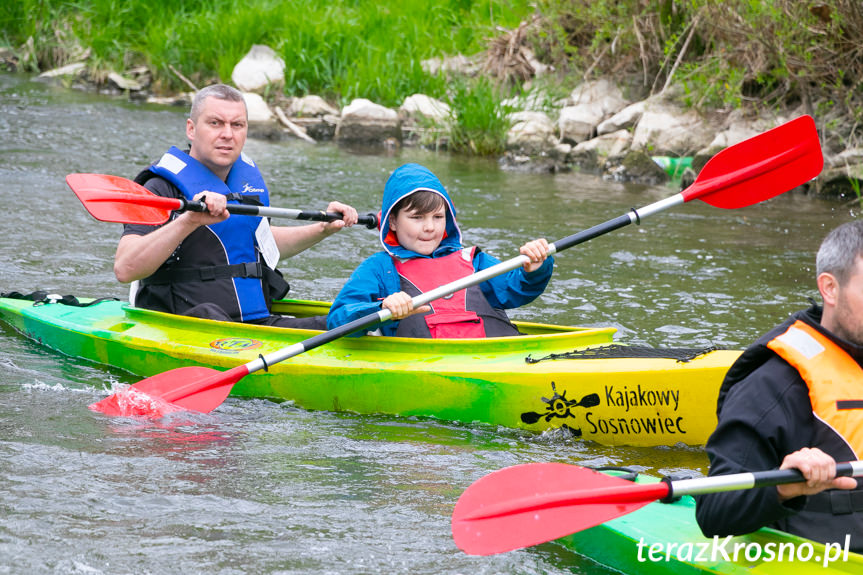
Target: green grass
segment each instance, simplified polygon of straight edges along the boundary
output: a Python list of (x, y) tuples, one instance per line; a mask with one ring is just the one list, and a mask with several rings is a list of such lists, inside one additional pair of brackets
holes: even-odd
[(513, 29), (534, 10), (527, 0), (405, 0), (382, 2), (375, 0), (250, 0), (242, 4), (231, 0), (166, 1), (161, 0), (6, 0), (0, 7), (0, 42), (18, 49), (32, 37), (36, 52), (25, 60), (25, 70), (35, 72), (65, 64), (76, 46), (90, 49), (89, 66), (97, 74), (144, 64), (154, 73), (154, 91), (168, 93), (188, 89), (174, 69), (200, 87), (216, 81), (229, 82), (233, 68), (254, 44), (266, 44), (280, 54), (286, 63), (284, 94), (294, 96), (317, 94), (343, 105), (360, 96), (390, 107), (398, 107), (409, 94), (422, 93), (450, 102), (459, 120), (452, 148), (478, 154), (501, 151), (507, 127), (498, 105), (503, 94), (482, 80), (475, 86), (460, 84), (453, 91), (444, 77), (427, 75), (420, 64), (424, 59), (459, 54), (471, 55), (484, 50), (489, 39), (500, 33), (499, 27)]
[(487, 39), (497, 34), (496, 27), (514, 28), (533, 11), (528, 1), (475, 0), (404, 0), (385, 2), (373, 0), (249, 0), (241, 4), (232, 0), (165, 1), (161, 0), (6, 0), (0, 7), (0, 41), (17, 48), (33, 37), (37, 50), (37, 68), (46, 69), (63, 63), (63, 47), (56, 30), (66, 30), (64, 37), (91, 49), (91, 59), (103, 67), (122, 70), (133, 64), (145, 64), (155, 72), (157, 88), (166, 91), (186, 89), (171, 67), (201, 86), (214, 81), (229, 82), (233, 67), (254, 44), (267, 44), (283, 57), (287, 65), (285, 92), (290, 95), (319, 94), (343, 104), (359, 96), (390, 106), (398, 106), (406, 96), (420, 92), (441, 98), (447, 93), (444, 78), (426, 76), (420, 65), (421, 60), (458, 53), (471, 54), (483, 50)]
[(499, 27), (513, 29), (534, 11), (528, 0), (405, 0), (382, 2), (375, 0), (250, 0), (244, 3), (227, 0), (168, 1), (163, 0), (6, 0), (0, 7), (0, 43), (18, 49), (32, 37), (36, 52), (23, 60), (25, 70), (35, 72), (65, 64), (77, 46), (90, 49), (89, 67), (96, 75), (145, 64), (154, 73), (154, 91), (168, 93), (188, 89), (175, 70), (200, 87), (218, 81), (230, 83), (232, 69), (254, 44), (266, 44), (280, 54), (286, 64), (284, 94), (291, 96), (318, 94), (342, 106), (359, 97), (397, 108), (409, 94), (422, 93), (450, 102), (459, 120), (453, 149), (486, 154), (502, 149), (506, 131), (498, 104), (501, 94), (483, 81), (474, 88), (463, 84), (452, 91), (445, 77), (427, 75), (420, 64), (424, 59), (459, 54), (471, 55), (484, 50), (489, 39), (500, 33)]
[(498, 155), (504, 151), (507, 131), (511, 125), (506, 115), (511, 111), (501, 104), (501, 100), (508, 95), (488, 79), (482, 78), (473, 82), (460, 81), (453, 84), (449, 97), (449, 104), (456, 114), (451, 130), (449, 144), (450, 150), (478, 155)]
[[(413, 93), (422, 93), (449, 102), (457, 116), (450, 144), (456, 149), (490, 155), (501, 151), (507, 126), (500, 101), (524, 87), (498, 87), (487, 77), (458, 80), (425, 74), (420, 62), (435, 57), (478, 54), (488, 48), (488, 41), (537, 17), (526, 42), (545, 63), (555, 65), (556, 75), (533, 83), (544, 88), (548, 97), (565, 95), (586, 78), (613, 77), (633, 101), (659, 92), (668, 82), (682, 87), (682, 103), (699, 109), (748, 107), (780, 109), (804, 104), (814, 109), (831, 105), (858, 125), (863, 114), (863, 19), (858, 0), (823, 0), (815, 4), (790, 0), (489, 0), (246, 0), (1, 0), (0, 5), (0, 46), (9, 46), (18, 54), (22, 70), (36, 72), (69, 63), (73, 55), (89, 50), (88, 68), (95, 80), (143, 64), (154, 74), (153, 92), (170, 93), (187, 90), (183, 77), (200, 87), (216, 81), (230, 82), (233, 68), (255, 43), (268, 45), (286, 60), (285, 96), (320, 95), (342, 106), (361, 96), (394, 109)], [(855, 145), (859, 137), (853, 131), (840, 136)]]

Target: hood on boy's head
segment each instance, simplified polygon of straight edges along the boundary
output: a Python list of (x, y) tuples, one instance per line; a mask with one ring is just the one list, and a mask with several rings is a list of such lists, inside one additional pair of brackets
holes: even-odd
[(446, 228), (446, 234), (440, 245), (431, 256), (435, 257), (445, 255), (462, 248), (462, 242), (461, 233), (456, 223), (454, 206), (446, 190), (438, 178), (426, 167), (413, 163), (409, 163), (401, 166), (394, 171), (386, 183), (383, 196), (380, 223), (380, 240), (383, 247), (390, 255), (401, 258), (412, 258), (420, 255), (401, 246), (392, 238), (388, 238), (389, 231), (389, 218), (393, 208), (400, 200), (417, 191), (428, 191), (440, 194), (447, 203)]

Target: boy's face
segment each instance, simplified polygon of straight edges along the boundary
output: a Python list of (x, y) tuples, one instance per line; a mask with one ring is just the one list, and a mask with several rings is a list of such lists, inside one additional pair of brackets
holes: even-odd
[(436, 211), (421, 215), (410, 209), (400, 210), (396, 216), (390, 219), (390, 228), (396, 235), (398, 241), (401, 246), (422, 255), (431, 255), (440, 244), (444, 236), (446, 225), (446, 207), (442, 206)]

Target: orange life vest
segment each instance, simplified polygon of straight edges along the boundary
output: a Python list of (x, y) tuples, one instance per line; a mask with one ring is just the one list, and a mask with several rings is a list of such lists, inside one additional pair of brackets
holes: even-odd
[(863, 369), (851, 356), (823, 334), (799, 319), (783, 333), (770, 341), (767, 346), (796, 369), (807, 384), (814, 414), (838, 434), (848, 445), (856, 455), (863, 453)]

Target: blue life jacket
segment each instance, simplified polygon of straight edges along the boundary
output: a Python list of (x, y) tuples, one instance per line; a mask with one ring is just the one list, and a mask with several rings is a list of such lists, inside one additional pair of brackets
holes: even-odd
[[(269, 270), (260, 255), (255, 234), (262, 217), (240, 215), (206, 226), (217, 237), (218, 241), (207, 241), (207, 251), (214, 250), (222, 253), (201, 254), (202, 250), (194, 250), (201, 258), (206, 257), (208, 262), (184, 259), (142, 281), (141, 285), (197, 281), (208, 282), (201, 290), (221, 295), (214, 302), (222, 307), (237, 321), (248, 321), (266, 317), (271, 314), (261, 281), (266, 282)], [(189, 201), (200, 192), (217, 193), (227, 196), (229, 203), (251, 203), (269, 206), (269, 194), (261, 174), (254, 162), (243, 154), (233, 165), (225, 183), (202, 163), (175, 147), (171, 147), (148, 171), (174, 184)], [(216, 286), (215, 282), (231, 282), (233, 286)], [(210, 301), (209, 293), (201, 301)], [(240, 317), (234, 317), (236, 309)]]

